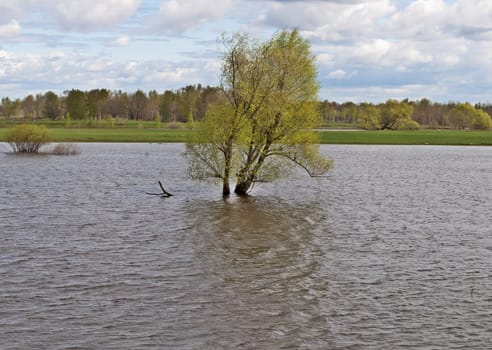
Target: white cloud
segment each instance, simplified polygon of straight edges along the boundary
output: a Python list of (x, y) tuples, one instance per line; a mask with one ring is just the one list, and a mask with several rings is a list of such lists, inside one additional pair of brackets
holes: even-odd
[(449, 20), (449, 26), (459, 30), (461, 35), (466, 36), (476, 36), (486, 32), (490, 32), (492, 29), (491, 20), (492, 22), (492, 2), (485, 0), (460, 0), (456, 3), (451, 5), (450, 9), (451, 14)]
[(398, 37), (404, 37), (423, 40), (430, 40), (437, 39), (445, 35), (446, 23), (448, 21), (450, 6), (446, 4), (444, 0), (415, 0), (407, 6), (404, 10), (393, 15), (387, 26), (389, 35), (395, 35)]
[(333, 71), (328, 74), (328, 77), (334, 79), (341, 79), (345, 78), (347, 74), (346, 73), (343, 69), (338, 69), (334, 71)]
[(11, 20), (10, 22), (4, 25), (0, 25), (0, 38), (10, 38), (19, 35), (21, 31), (21, 27), (17, 21), (15, 20)]
[(72, 30), (94, 31), (95, 30), (106, 29), (110, 26), (117, 24), (125, 20), (135, 12), (141, 0), (86, 0), (82, 1), (78, 0), (60, 0), (53, 4), (58, 18), (63, 27)]
[(268, 7), (266, 12), (259, 17), (259, 22), (265, 25), (269, 25), (282, 28), (291, 28), (295, 27), (300, 28), (306, 37), (324, 40), (343, 40), (370, 35), (376, 31), (379, 25), (379, 21), (392, 14), (396, 9), (390, 0), (372, 0), (374, 1), (334, 2), (329, 1), (323, 2), (318, 1), (302, 2), (287, 2), (281, 3), (277, 2), (271, 3)]
[(243, 30), (264, 40), (277, 30), (298, 27), (302, 35), (311, 41), (316, 58), (324, 93), (329, 97), (355, 97), (359, 100), (385, 100), (390, 97), (426, 97), (447, 100), (476, 100), (472, 96), (483, 97), (492, 87), (492, 0), (317, 0), (295, 1), (265, 0), (218, 0), (213, 2), (202, 0), (0, 0), (0, 74), (3, 86), (15, 84), (25, 89), (69, 89), (80, 83), (80, 88), (105, 87), (125, 90), (178, 88), (190, 83), (217, 84), (220, 67), (215, 56), (217, 33)]
[(176, 32), (183, 32), (200, 26), (209, 21), (220, 19), (230, 7), (232, 3), (232, 0), (219, 0), (211, 2), (207, 0), (170, 0), (161, 3), (159, 13), (159, 25), (167, 31)]
[(138, 89), (163, 91), (165, 89), (176, 89), (188, 84), (208, 83), (218, 75), (217, 68), (213, 61), (202, 60), (183, 62), (156, 61), (150, 60), (144, 61), (130, 60), (119, 62), (107, 57), (63, 53), (58, 51), (46, 55), (36, 54), (20, 54), (0, 49), (0, 77), (3, 84), (23, 85), (24, 89), (33, 92), (31, 87), (42, 86), (41, 91), (53, 90), (60, 93), (65, 90), (73, 88), (87, 89), (98, 88), (120, 89), (131, 92)]
[(123, 36), (119, 37), (114, 40), (113, 39), (112, 45), (117, 46), (128, 46), (130, 43), (130, 38), (127, 36)]
[(405, 70), (413, 66), (422, 64), (431, 63), (434, 59), (432, 55), (421, 50), (412, 42), (408, 41), (397, 41), (395, 42), (382, 39), (377, 39), (371, 41), (359, 43), (354, 45), (352, 53), (348, 52), (344, 53), (346, 57), (351, 57), (351, 60), (360, 64), (382, 67), (393, 67), (401, 70)]

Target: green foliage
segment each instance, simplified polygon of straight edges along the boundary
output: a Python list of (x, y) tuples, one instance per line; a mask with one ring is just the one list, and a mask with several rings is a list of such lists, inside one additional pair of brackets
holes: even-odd
[(224, 55), (222, 73), (223, 99), (210, 106), (204, 121), (197, 128), (196, 139), (188, 144), (186, 154), (189, 160), (190, 175), (194, 178), (204, 180), (208, 177), (220, 179), (223, 184), (223, 195), (229, 195), (229, 177), (236, 173), (236, 185), (235, 192), (240, 195), (246, 194), (256, 182), (273, 180), (284, 175), (287, 163), (299, 165), (312, 175), (324, 173), (330, 168), (331, 162), (323, 158), (315, 145), (317, 141), (312, 129), (320, 124), (317, 96), (319, 88), (314, 56), (310, 50), (310, 45), (295, 31), (282, 31), (264, 44), (250, 41), (246, 35), (238, 34), (224, 40), (226, 51)]
[(71, 116), (70, 112), (67, 112), (67, 113), (65, 117), (65, 126), (66, 128), (70, 128), (71, 126)]
[(51, 91), (50, 91), (45, 94), (45, 101), (44, 105), (43, 112), (44, 117), (48, 118), (52, 120), (53, 120), (59, 117), (61, 113), (61, 109), (60, 102), (58, 95)]
[(8, 131), (6, 136), (6, 140), (9, 144), (15, 153), (37, 153), (41, 146), (48, 144), (51, 140), (51, 135), (48, 129), (44, 126), (23, 124), (14, 127)]
[(381, 130), (387, 129), (394, 130), (399, 129), (400, 125), (403, 120), (410, 120), (413, 110), (412, 106), (405, 102), (399, 102), (395, 100), (389, 100), (382, 106), (381, 113)]
[(104, 112), (104, 108), (106, 103), (109, 98), (110, 93), (109, 90), (103, 89), (94, 89), (89, 91), (85, 94), (86, 98), (87, 109), (89, 118), (98, 120), (102, 119)]
[(467, 102), (463, 104), (458, 104), (452, 109), (450, 119), (451, 124), (454, 128), (459, 129), (467, 129), (484, 130), (488, 129), (492, 127), (492, 121), (490, 115), (481, 109), (477, 109)]
[(20, 110), (21, 104), (20, 100), (18, 99), (12, 101), (10, 98), (6, 97), (1, 99), (2, 114), (8, 118), (17, 116)]
[(80, 90), (73, 89), (68, 92), (66, 99), (66, 110), (74, 120), (82, 120), (88, 118), (87, 104), (87, 100), (86, 93)]
[(113, 117), (112, 116), (108, 116), (105, 120), (106, 127), (109, 128), (113, 128), (115, 125), (115, 121)]
[(357, 115), (357, 126), (363, 129), (372, 130), (381, 129), (381, 109), (373, 105), (369, 104), (365, 104), (361, 106)]
[(155, 127), (158, 128), (162, 127), (161, 118), (160, 120), (160, 116), (157, 112), (155, 115), (155, 120), (154, 118), (155, 123)]
[(492, 120), (489, 114), (482, 110), (477, 109), (473, 115), (472, 117), (471, 124), (472, 128), (476, 130), (486, 130), (492, 128)]
[(420, 129), (420, 124), (417, 122), (411, 119), (401, 119), (398, 126), (398, 130), (416, 130)]

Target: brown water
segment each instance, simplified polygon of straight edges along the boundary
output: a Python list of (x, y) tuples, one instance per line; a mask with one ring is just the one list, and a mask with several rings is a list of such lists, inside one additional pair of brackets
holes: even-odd
[[(323, 146), (323, 151), (335, 159), (335, 167), (328, 178), (312, 180), (299, 173), (287, 180), (255, 188), (252, 198), (222, 200), (219, 188), (190, 182), (183, 173), (182, 145), (135, 144), (83, 144), (81, 154), (73, 157), (0, 155), (0, 349), (488, 349), (492, 343), (492, 148), (468, 147)], [(174, 197), (164, 199), (144, 194), (159, 191), (157, 181), (162, 180)]]

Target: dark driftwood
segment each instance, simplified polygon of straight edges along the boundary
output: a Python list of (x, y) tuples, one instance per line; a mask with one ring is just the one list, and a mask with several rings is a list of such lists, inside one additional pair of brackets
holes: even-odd
[(161, 182), (162, 181), (158, 181), (160, 187), (162, 191), (161, 193), (150, 193), (146, 192), (146, 194), (150, 195), (154, 195), (164, 197), (169, 197), (174, 195), (172, 194), (167, 191), (166, 191)]

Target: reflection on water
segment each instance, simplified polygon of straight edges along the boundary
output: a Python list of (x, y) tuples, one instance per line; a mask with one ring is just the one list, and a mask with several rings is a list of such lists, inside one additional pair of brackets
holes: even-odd
[[(266, 348), (275, 344), (279, 347), (293, 348), (312, 347), (323, 335), (326, 328), (325, 320), (319, 311), (319, 291), (326, 288), (325, 281), (315, 278), (321, 259), (319, 248), (314, 245), (310, 224), (304, 219), (310, 212), (305, 208), (298, 208), (263, 199), (248, 198), (211, 204), (206, 202), (194, 204), (189, 211), (195, 221), (193, 229), (196, 249), (193, 261), (200, 270), (201, 276), (200, 282), (192, 288), (192, 299), (206, 302), (201, 315), (183, 336), (187, 337), (190, 333), (199, 332), (211, 348), (224, 347)], [(200, 217), (208, 218), (205, 223)], [(207, 319), (207, 325), (200, 324)]]
[[(490, 205), (492, 201), (492, 155), (489, 148), (437, 147), (326, 146), (322, 148), (337, 162), (328, 179), (310, 180), (300, 174), (279, 183), (259, 186), (251, 198), (222, 200), (219, 189), (190, 182), (183, 176), (182, 145), (82, 144), (82, 154), (72, 157), (17, 157), (0, 153), (0, 349), (133, 349), (137, 348), (174, 349), (395, 349), (399, 348), (438, 349), (486, 349), (492, 341), (492, 239)], [(176, 196), (165, 199), (144, 195), (157, 190), (158, 179)]]

